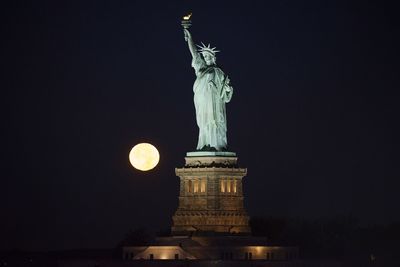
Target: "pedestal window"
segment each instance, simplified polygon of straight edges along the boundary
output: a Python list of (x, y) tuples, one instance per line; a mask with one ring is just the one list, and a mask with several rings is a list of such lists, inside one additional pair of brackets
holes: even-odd
[(226, 188), (225, 181), (226, 180), (220, 180), (220, 190), (223, 194), (225, 191), (225, 186)]
[(199, 181), (197, 180), (196, 179), (193, 183), (194, 186), (193, 193), (198, 193), (199, 191)]
[(200, 183), (200, 192), (202, 193), (206, 192), (206, 183), (205, 179), (202, 179)]
[(220, 192), (223, 193), (237, 193), (237, 180), (233, 179), (221, 179), (220, 182)]

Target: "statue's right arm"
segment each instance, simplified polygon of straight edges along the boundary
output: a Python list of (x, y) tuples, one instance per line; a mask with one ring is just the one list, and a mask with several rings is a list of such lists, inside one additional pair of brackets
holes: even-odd
[(195, 58), (198, 54), (197, 50), (191, 35), (189, 31), (186, 29), (184, 29), (186, 39), (185, 37), (186, 41), (187, 39), (188, 46), (193, 58)]

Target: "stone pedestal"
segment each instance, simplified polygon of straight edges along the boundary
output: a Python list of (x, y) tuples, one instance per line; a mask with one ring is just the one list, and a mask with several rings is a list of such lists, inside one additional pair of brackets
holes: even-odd
[(183, 234), (187, 234), (191, 232), (209, 232), (232, 233), (250, 233), (249, 223), (248, 225), (249, 218), (244, 208), (243, 202), (242, 179), (247, 174), (247, 169), (238, 167), (236, 154), (232, 152), (211, 152), (200, 151), (196, 152), (188, 152), (185, 158), (185, 167), (175, 169), (176, 175), (180, 177), (180, 185), (179, 206), (173, 217), (172, 233), (176, 235)]

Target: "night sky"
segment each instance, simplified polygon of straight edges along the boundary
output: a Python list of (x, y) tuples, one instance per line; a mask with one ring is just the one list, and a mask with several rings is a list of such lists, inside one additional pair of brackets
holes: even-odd
[[(174, 168), (183, 166), (185, 153), (196, 148), (198, 131), (195, 119), (192, 88), (195, 77), (180, 21), (189, 10), (193, 12), (191, 32), (196, 43), (209, 43), (221, 50), (216, 61), (230, 78), (234, 91), (233, 99), (227, 106), (229, 150), (238, 153), (240, 166), (249, 168), (244, 181), (245, 205), (250, 216), (277, 216), (313, 219), (322, 217), (353, 216), (365, 224), (385, 224), (400, 220), (399, 113), (399, 34), (397, 24), (397, 9), (383, 2), (317, 1), (149, 1), (24, 1), (9, 1), (1, 7), (2, 48), (1, 113), (0, 249), (30, 249), (111, 248), (131, 229), (143, 226), (155, 230), (169, 228), (172, 216), (177, 206), (179, 180), (174, 173)], [(133, 170), (128, 160), (128, 153), (135, 144), (143, 141), (152, 143), (160, 150), (161, 163), (152, 171), (146, 173)]]

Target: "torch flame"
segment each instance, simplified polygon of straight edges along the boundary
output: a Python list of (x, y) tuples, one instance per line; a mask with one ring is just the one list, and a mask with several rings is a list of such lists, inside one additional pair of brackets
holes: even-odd
[(190, 19), (192, 15), (192, 13), (190, 13), (182, 18), (184, 19), (182, 20), (190, 20)]

